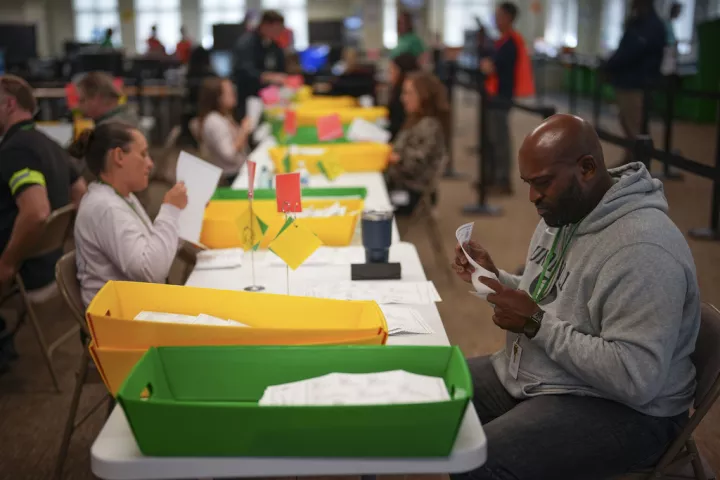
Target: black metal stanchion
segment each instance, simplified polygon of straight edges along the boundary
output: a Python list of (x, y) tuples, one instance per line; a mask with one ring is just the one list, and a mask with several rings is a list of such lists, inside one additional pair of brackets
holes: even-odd
[(720, 113), (719, 111), (717, 122), (716, 146), (715, 159), (715, 177), (713, 180), (713, 191), (712, 196), (710, 228), (696, 228), (689, 231), (690, 237), (700, 240), (720, 240)]
[[(667, 77), (666, 102), (665, 112), (663, 120), (664, 126), (664, 151), (672, 154), (674, 117), (675, 109), (675, 93), (677, 86), (678, 77), (674, 74)], [(655, 177), (665, 180), (681, 180), (685, 177), (680, 173), (674, 170), (667, 162), (663, 162), (663, 173)]]
[(545, 55), (541, 55), (543, 56), (538, 57), (536, 75), (535, 74), (536, 92), (536, 104), (542, 104), (545, 96), (545, 80), (547, 65), (547, 60)]
[(646, 134), (641, 134), (636, 137), (634, 146), (633, 151), (633, 155), (636, 160), (643, 163), (646, 168), (650, 169), (650, 164), (652, 157), (653, 144), (652, 137)]
[(595, 76), (595, 83), (592, 94), (592, 114), (593, 124), (596, 128), (600, 126), (600, 120), (602, 101), (602, 94), (603, 82), (601, 77), (602, 73), (598, 70)]
[(448, 101), (450, 108), (450, 117), (449, 121), (450, 125), (449, 131), (450, 129), (449, 137), (446, 141), (448, 149), (449, 158), (443, 176), (444, 179), (455, 180), (463, 180), (467, 178), (467, 175), (456, 171), (454, 167), (454, 143), (453, 138), (455, 130), (454, 114), (455, 112), (453, 97), (455, 80), (457, 71), (457, 66), (455, 62), (447, 62), (446, 67), (446, 82)]
[(478, 200), (476, 204), (466, 205), (461, 212), (468, 215), (477, 215), (496, 216), (502, 213), (500, 208), (491, 206), (486, 203), (487, 175), (486, 167), (489, 160), (489, 145), (487, 125), (487, 115), (488, 101), (484, 86), (484, 76), (479, 74), (477, 79), (478, 105), (478, 121), (480, 146), (477, 150), (479, 177), (477, 184)]

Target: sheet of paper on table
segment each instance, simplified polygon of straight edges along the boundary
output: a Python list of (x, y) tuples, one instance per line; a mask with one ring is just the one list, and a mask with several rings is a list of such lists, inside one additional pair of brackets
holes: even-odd
[(227, 249), (221, 249), (205, 250), (198, 253), (196, 262), (195, 269), (200, 270), (210, 270), (241, 267), (244, 253), (243, 248), (229, 248)]
[(414, 334), (431, 334), (435, 332), (432, 329), (423, 319), (420, 313), (415, 309), (409, 306), (393, 305), (382, 305), (381, 308), (385, 317), (388, 328), (389, 335)]
[(224, 319), (205, 314), (200, 314), (196, 316), (161, 312), (146, 311), (142, 311), (135, 316), (134, 320), (139, 321), (149, 321), (163, 323), (167, 323), (199, 325), (210, 325), (236, 327), (250, 327), (250, 326), (234, 320), (228, 319)]
[(263, 122), (253, 133), (253, 140), (256, 142), (262, 142), (268, 138), (272, 135), (272, 126), (267, 122)]
[(474, 222), (461, 225), (456, 231), (456, 238), (458, 243), (461, 247), (468, 261), (475, 269), (471, 277), (472, 284), (476, 291), (470, 291), (470, 293), (482, 299), (486, 299), (487, 295), (493, 292), (490, 288), (483, 284), (479, 280), (480, 277), (489, 277), (497, 280), (497, 276), (493, 273), (480, 266), (467, 252), (464, 245), (471, 240)]
[(220, 168), (184, 151), (179, 154), (176, 171), (176, 180), (184, 182), (187, 189), (188, 204), (181, 212), (179, 220), (180, 232), (180, 238), (194, 242), (199, 242), (206, 205), (210, 200), (217, 187), (222, 172)]
[(305, 207), (302, 212), (296, 214), (295, 218), (306, 218), (311, 217), (313, 218), (326, 217), (343, 216), (348, 214), (347, 207), (343, 206), (338, 202), (336, 202), (331, 205), (327, 207), (323, 208)]
[(304, 295), (312, 297), (346, 300), (368, 300), (375, 301), (379, 304), (429, 304), (442, 301), (432, 281), (415, 282), (393, 281), (343, 281), (341, 282), (325, 282), (308, 286)]
[[(274, 165), (271, 157), (269, 151), (273, 147), (277, 146), (277, 142), (273, 136), (270, 136), (262, 141), (249, 155), (248, 159), (255, 162), (259, 172), (263, 166), (273, 171), (274, 169)], [(256, 183), (259, 176), (256, 176)], [(255, 187), (258, 187), (257, 182)]]
[(371, 405), (443, 402), (451, 399), (442, 378), (416, 374), (400, 370), (372, 373), (333, 373), (305, 380), (267, 387), (259, 402), (260, 406), (341, 405)]

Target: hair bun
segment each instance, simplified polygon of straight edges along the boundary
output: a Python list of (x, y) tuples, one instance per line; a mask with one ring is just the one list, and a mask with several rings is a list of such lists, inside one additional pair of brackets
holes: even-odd
[(67, 149), (68, 153), (73, 157), (79, 159), (83, 159), (86, 157), (94, 137), (94, 129), (86, 129), (80, 133), (80, 134), (72, 143)]

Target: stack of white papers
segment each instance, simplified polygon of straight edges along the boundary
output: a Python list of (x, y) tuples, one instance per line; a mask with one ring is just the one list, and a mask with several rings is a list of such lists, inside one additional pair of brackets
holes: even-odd
[(405, 306), (387, 305), (383, 305), (381, 308), (385, 317), (388, 327), (389, 335), (414, 334), (431, 334), (435, 332), (432, 329), (423, 319), (420, 313), (413, 308)]
[(329, 206), (324, 208), (304, 207), (302, 212), (298, 212), (295, 216), (297, 218), (313, 218), (328, 217), (343, 216), (347, 214), (347, 208), (339, 203), (336, 202)]
[(356, 118), (352, 122), (346, 135), (348, 140), (355, 142), (360, 142), (389, 143), (391, 136), (390, 132), (375, 124), (366, 120), (360, 118)]
[(250, 326), (234, 320), (220, 318), (205, 314), (200, 314), (196, 316), (169, 313), (146, 311), (141, 311), (135, 318), (135, 320), (142, 321), (148, 321), (164, 323), (189, 324), (196, 325), (212, 325), (219, 326), (242, 327), (250, 327)]
[(451, 399), (442, 378), (415, 374), (400, 370), (384, 372), (362, 374), (334, 373), (301, 381), (267, 387), (259, 402), (260, 406), (347, 405), (376, 405), (443, 402)]
[(380, 304), (429, 304), (442, 301), (433, 283), (429, 281), (422, 282), (374, 281), (344, 281), (342, 282), (329, 282), (312, 285), (306, 289), (305, 296), (320, 298), (324, 298), (344, 300), (356, 300), (375, 301)]
[(205, 250), (198, 253), (196, 262), (195, 269), (200, 270), (210, 270), (241, 267), (244, 253), (243, 249), (239, 248), (229, 248), (227, 249), (223, 249)]
[(292, 155), (318, 156), (323, 156), (326, 152), (326, 148), (320, 147), (316, 147), (300, 146), (293, 144), (289, 146), (289, 153)]

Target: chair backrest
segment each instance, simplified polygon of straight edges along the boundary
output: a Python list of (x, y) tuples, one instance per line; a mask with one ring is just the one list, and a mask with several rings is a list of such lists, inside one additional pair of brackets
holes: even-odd
[(704, 303), (701, 308), (701, 320), (700, 329), (692, 359), (696, 369), (697, 386), (695, 396), (695, 408), (697, 409), (707, 401), (713, 402), (717, 399), (708, 398), (714, 386), (720, 382), (720, 311), (711, 304)]
[(206, 248), (203, 246), (190, 242), (182, 240), (168, 275), (168, 284), (175, 285), (184, 285), (195, 267), (198, 253)]
[(34, 258), (63, 249), (65, 242), (72, 230), (77, 210), (74, 204), (70, 204), (51, 212), (45, 223), (44, 229), (37, 243), (31, 250), (26, 258)]
[(73, 251), (63, 255), (56, 265), (55, 271), (56, 281), (65, 302), (69, 307), (74, 318), (80, 325), (82, 331), (88, 333), (84, 315), (84, 306), (81, 295), (81, 288), (77, 276), (76, 253)]

